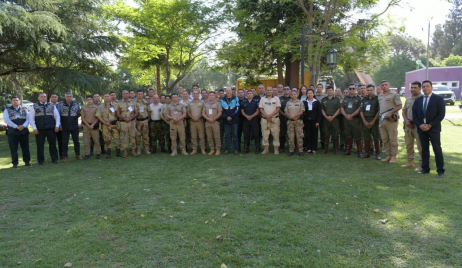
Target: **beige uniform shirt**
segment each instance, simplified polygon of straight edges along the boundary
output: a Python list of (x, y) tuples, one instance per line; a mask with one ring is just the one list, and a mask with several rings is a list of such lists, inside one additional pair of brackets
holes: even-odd
[(112, 121), (117, 120), (116, 110), (117, 108), (117, 104), (111, 102), (107, 104), (107, 106), (104, 104), (100, 105), (97, 109), (96, 114), (97, 118), (98, 116), (100, 117), (106, 122), (110, 123)]
[(162, 104), (161, 110), (161, 114), (164, 118), (167, 121), (171, 120), (167, 117), (168, 105), (169, 104), (164, 104), (163, 106)]
[(403, 110), (406, 110), (406, 115), (408, 119), (408, 120), (413, 121), (413, 117), (412, 108), (416, 98), (420, 97), (421, 95), (420, 93), (419, 96), (415, 97), (412, 96), (406, 99), (405, 106), (404, 104)]
[(291, 101), (287, 102), (284, 112), (287, 114), (287, 113), (291, 115), (295, 115), (299, 113), (301, 111), (305, 111), (305, 107), (302, 101), (298, 100), (300, 101), (294, 102)]
[(206, 117), (212, 118), (216, 117), (216, 115), (220, 112), (222, 112), (222, 108), (220, 103), (217, 103), (216, 99), (215, 102), (213, 104), (209, 102), (204, 104), (203, 108), (203, 112), (208, 116)]
[(131, 100), (126, 101), (128, 102), (122, 101), (118, 102), (117, 105), (117, 109), (123, 117), (132, 117), (134, 114), (137, 108), (137, 106), (135, 102)]
[(144, 100), (138, 101), (136, 103), (137, 107), (139, 114), (138, 113), (138, 118), (143, 119), (148, 117), (151, 110), (149, 104), (146, 100), (142, 99)]
[(167, 114), (172, 117), (177, 118), (181, 117), (184, 114), (182, 113), (186, 113), (186, 107), (185, 105), (181, 103), (175, 104), (174, 105), (173, 102), (167, 107)]
[[(268, 115), (272, 114), (278, 107), (281, 107), (280, 99), (277, 97), (268, 98), (266, 97), (262, 97), (259, 103), (259, 108), (262, 108), (265, 112)], [(277, 114), (274, 116), (278, 116), (278, 114)]]
[(85, 106), (81, 108), (81, 112), (84, 116), (85, 119), (87, 123), (91, 124), (95, 122), (96, 121), (96, 117), (95, 117), (97, 109), (97, 107), (93, 106), (92, 107), (86, 106)]
[(204, 105), (204, 102), (200, 100), (197, 101), (197, 102), (193, 100), (193, 101), (188, 102), (188, 108), (187, 106), (188, 111), (191, 115), (195, 117), (200, 118), (202, 117), (202, 113)]
[(390, 91), (388, 94), (383, 93), (380, 95), (378, 97), (380, 109), (380, 113), (382, 113), (388, 110), (393, 109), (397, 106), (402, 104), (400, 97), (397, 93), (391, 90)]
[(151, 120), (156, 121), (161, 120), (160, 114), (161, 114), (162, 109), (163, 105), (160, 103), (159, 103), (156, 105), (155, 106), (153, 102), (151, 105), (150, 103), (150, 112)]

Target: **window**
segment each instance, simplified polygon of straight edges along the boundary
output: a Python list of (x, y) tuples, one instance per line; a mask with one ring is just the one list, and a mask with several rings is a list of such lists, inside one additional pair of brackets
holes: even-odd
[(451, 85), (452, 88), (458, 88), (459, 87), (459, 83), (457, 82), (452, 82)]
[(443, 82), (442, 85), (447, 86), (447, 82)]

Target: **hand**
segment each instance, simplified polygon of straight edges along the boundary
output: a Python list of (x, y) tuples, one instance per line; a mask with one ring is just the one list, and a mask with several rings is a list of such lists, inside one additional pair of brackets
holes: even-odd
[(20, 131), (22, 131), (24, 128), (24, 126), (22, 125), (18, 126), (17, 125), (17, 129)]
[(317, 129), (319, 127), (319, 123), (317, 123), (315, 125)]
[(410, 123), (410, 122), (408, 119), (405, 123), (407, 127), (412, 129), (413, 127), (414, 129), (414, 124)]
[(62, 126), (61, 127), (60, 125), (59, 130), (62, 131)]
[(353, 119), (354, 118), (350, 115), (346, 115), (348, 116), (346, 117), (348, 121), (352, 121)]
[(39, 134), (39, 131), (36, 129), (34, 130), (33, 131), (35, 135)]
[(59, 133), (60, 128), (59, 127), (55, 127), (54, 131), (57, 133), (58, 131)]
[(393, 113), (391, 112), (389, 112), (385, 114), (384, 119), (387, 119), (391, 117)]
[(369, 123), (366, 123), (366, 127), (369, 129), (371, 129), (373, 125), (371, 122), (367, 122)]
[(108, 126), (111, 126), (111, 123), (107, 122), (104, 123)]
[(423, 131), (427, 131), (431, 128), (427, 125), (429, 124), (422, 124), (420, 127), (421, 130)]
[(233, 120), (232, 119), (232, 117), (228, 116), (227, 119), (229, 121)]

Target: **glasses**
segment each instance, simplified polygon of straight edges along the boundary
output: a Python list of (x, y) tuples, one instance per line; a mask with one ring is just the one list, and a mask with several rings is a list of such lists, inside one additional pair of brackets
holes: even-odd
[(357, 88), (349, 88), (349, 90), (355, 90)]

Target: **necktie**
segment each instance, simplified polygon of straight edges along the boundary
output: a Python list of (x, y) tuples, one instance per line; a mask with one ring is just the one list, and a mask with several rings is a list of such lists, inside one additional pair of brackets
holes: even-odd
[(423, 106), (424, 106), (423, 108), (424, 118), (426, 116), (427, 106), (427, 104), (428, 96), (425, 96), (425, 98)]

